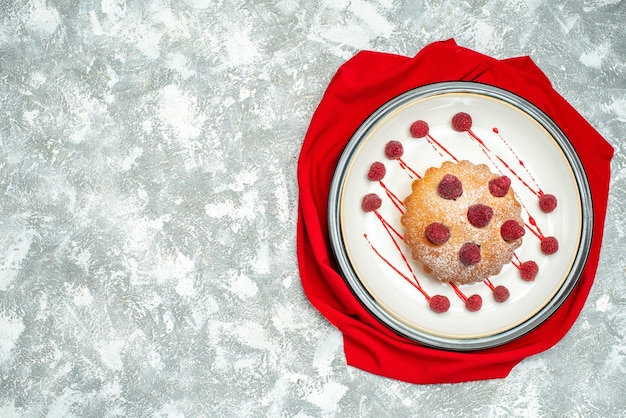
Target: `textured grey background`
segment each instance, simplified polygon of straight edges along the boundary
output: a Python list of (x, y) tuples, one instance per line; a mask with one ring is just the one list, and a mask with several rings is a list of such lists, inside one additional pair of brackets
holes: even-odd
[[(626, 2), (614, 0), (373, 1), (355, 0), (179, 1), (0, 1), (0, 417), (132, 416), (175, 417), (218, 416), (322, 417), (419, 416), (517, 416), (626, 417), (626, 260), (624, 251), (626, 186)], [(429, 42), (454, 37), (460, 45), (500, 58), (530, 54), (558, 89), (616, 149), (604, 246), (597, 279), (582, 314), (570, 333), (553, 349), (524, 361), (506, 379), (451, 385), (417, 386), (377, 377), (345, 365), (340, 334), (306, 301), (300, 285), (295, 254), (297, 191), (295, 172), (300, 146), (312, 114), (337, 67), (363, 48), (412, 56)]]

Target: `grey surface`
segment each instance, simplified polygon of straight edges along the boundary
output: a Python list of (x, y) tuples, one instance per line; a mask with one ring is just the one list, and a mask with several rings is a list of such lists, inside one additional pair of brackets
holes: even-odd
[[(453, 1), (375, 2), (330, 0), (242, 2), (201, 0), (194, 2), (42, 1), (0, 3), (0, 416), (153, 416), (157, 417), (236, 416), (308, 417), (331, 416), (525, 416), (626, 417), (626, 263), (624, 250), (626, 186), (625, 127), (626, 117), (626, 2), (613, 0), (575, 1)], [(579, 320), (559, 345), (518, 365), (506, 379), (451, 385), (417, 386), (377, 377), (345, 365), (340, 334), (306, 301), (300, 285), (295, 254), (297, 194), (295, 171), (301, 143), (312, 114), (336, 68), (362, 48), (413, 56), (427, 43), (452, 37), (461, 45), (501, 58), (529, 54), (552, 80), (555, 87), (616, 148), (604, 245), (596, 282)]]

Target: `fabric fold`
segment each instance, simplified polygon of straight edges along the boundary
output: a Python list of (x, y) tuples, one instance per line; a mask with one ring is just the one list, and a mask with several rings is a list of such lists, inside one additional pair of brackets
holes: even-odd
[[(348, 364), (378, 375), (414, 383), (448, 383), (505, 377), (515, 365), (525, 358), (548, 349), (561, 340), (576, 320), (584, 304), (595, 277), (602, 239), (608, 194), (612, 148), (584, 118), (552, 88), (550, 80), (529, 57), (518, 57), (499, 60), (459, 46), (452, 39), (428, 45), (412, 58), (369, 51), (360, 52), (341, 66), (331, 80), (319, 105), (314, 113), (303, 143), (298, 165), (299, 206), (297, 229), (297, 253), (301, 280), (305, 294), (316, 308), (343, 333), (345, 354)], [(377, 108), (398, 95), (419, 86), (446, 81), (474, 81), (505, 89), (526, 99), (546, 113), (567, 135), (579, 155), (589, 181), (594, 203), (594, 229), (589, 257), (579, 281), (572, 293), (558, 310), (537, 328), (515, 340), (503, 345), (484, 350), (465, 352), (453, 352), (426, 347), (394, 333), (370, 314), (354, 296), (340, 274), (334, 262), (328, 236), (327, 213), (329, 190), (335, 167), (343, 149), (355, 131)]]

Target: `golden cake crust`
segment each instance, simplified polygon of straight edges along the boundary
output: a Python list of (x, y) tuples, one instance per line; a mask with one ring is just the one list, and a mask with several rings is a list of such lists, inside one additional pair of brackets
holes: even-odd
[[(511, 262), (514, 252), (522, 243), (522, 238), (506, 241), (501, 237), (501, 227), (507, 220), (514, 220), (522, 227), (521, 206), (515, 197), (511, 187), (503, 197), (493, 196), (489, 189), (489, 182), (499, 176), (491, 172), (485, 164), (476, 165), (466, 160), (457, 163), (446, 161), (441, 166), (428, 168), (423, 177), (412, 182), (412, 193), (404, 200), (405, 212), (400, 221), (404, 227), (404, 242), (410, 247), (412, 258), (422, 264), (424, 271), (445, 282), (454, 282), (458, 284), (465, 284), (482, 281), (489, 277), (499, 274), (503, 266)], [(439, 195), (437, 189), (440, 182), (446, 174), (454, 175), (460, 180), (463, 187), (462, 195), (455, 199), (447, 199)], [(479, 228), (472, 225), (468, 219), (468, 207), (478, 204), (485, 205), (493, 209), (493, 216), (488, 225)], [(441, 223), (448, 227), (450, 234), (448, 241), (442, 244), (434, 244), (426, 235), (426, 228), (433, 223)], [(459, 254), (461, 247), (467, 242), (477, 244), (480, 248), (480, 260), (477, 264), (469, 265), (461, 261)]]

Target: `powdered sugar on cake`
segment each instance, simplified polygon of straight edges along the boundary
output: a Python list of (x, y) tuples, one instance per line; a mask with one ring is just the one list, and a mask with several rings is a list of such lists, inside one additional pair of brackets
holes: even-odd
[[(438, 168), (432, 167), (427, 170), (422, 179), (414, 181), (412, 185), (412, 193), (404, 200), (406, 212), (401, 218), (401, 223), (405, 227), (404, 241), (411, 249), (411, 256), (423, 265), (424, 270), (443, 281), (464, 284), (481, 281), (488, 277), (499, 274), (503, 265), (511, 262), (514, 250), (522, 244), (522, 238), (506, 241), (500, 236), (501, 225), (510, 220), (522, 226), (521, 208), (511, 189), (502, 197), (493, 196), (490, 192), (488, 185), (490, 181), (498, 177), (485, 164), (475, 165), (468, 161), (462, 161), (458, 163), (445, 162)], [(436, 190), (442, 179), (452, 175), (457, 177), (463, 186), (463, 193), (455, 199), (443, 198)], [(441, 245), (431, 242), (426, 236), (425, 229), (434, 222), (439, 222), (447, 226), (451, 232), (449, 241)], [(485, 226), (475, 227), (468, 217), (468, 209), (471, 217), (475, 206), (491, 208), (489, 222), (480, 221)]]

